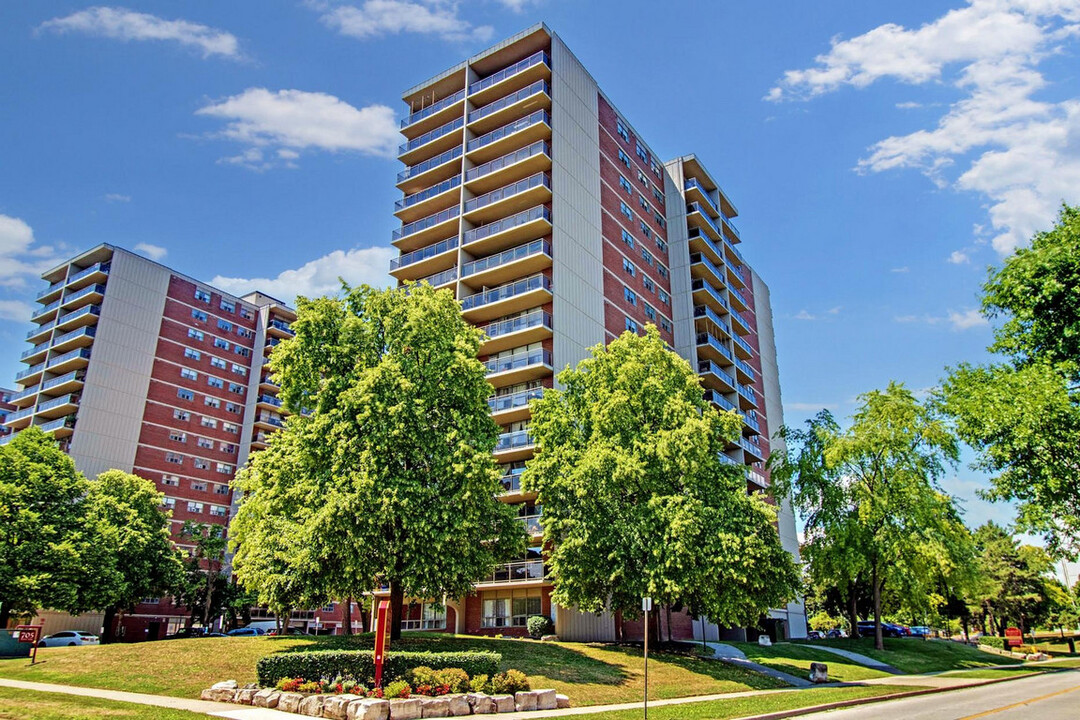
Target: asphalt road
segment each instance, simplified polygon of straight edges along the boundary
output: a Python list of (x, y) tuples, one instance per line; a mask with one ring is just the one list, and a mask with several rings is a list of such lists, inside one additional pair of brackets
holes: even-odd
[(985, 686), (936, 694), (808, 715), (802, 717), (826, 720), (975, 720), (982, 717), (992, 720), (1080, 720), (1080, 670), (1068, 670), (1033, 677)]

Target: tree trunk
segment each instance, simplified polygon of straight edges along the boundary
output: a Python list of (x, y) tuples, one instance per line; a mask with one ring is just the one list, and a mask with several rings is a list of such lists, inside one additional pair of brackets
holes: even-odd
[(970, 640), (968, 616), (961, 616), (961, 620), (965, 643)]
[(371, 605), (369, 609), (366, 601), (362, 600), (358, 605), (358, 609), (361, 618), (362, 632), (366, 634), (371, 631), (371, 608), (375, 608), (373, 596), (371, 596)]
[(622, 642), (624, 639), (622, 610), (616, 610), (614, 614), (614, 629), (616, 642)]
[(115, 637), (114, 628), (117, 611), (115, 606), (111, 606), (105, 609), (103, 621), (103, 630), (101, 640), (102, 644), (108, 644), (114, 642)]
[(208, 628), (210, 611), (212, 602), (213, 584), (213, 579), (210, 573), (207, 571), (207, 579), (206, 596), (202, 616), (202, 622), (204, 629)]
[(875, 562), (872, 569), (872, 580), (875, 630), (875, 650), (884, 651), (883, 639), (883, 635), (881, 623), (881, 588), (877, 564)]
[(351, 596), (346, 597), (344, 613), (344, 625), (343, 634), (350, 637), (353, 633), (352, 626), (352, 610), (353, 600)]
[(850, 636), (853, 638), (859, 638), (858, 623), (857, 592), (856, 583), (852, 582), (849, 585), (849, 608)]
[(275, 623), (276, 635), (280, 637), (283, 629), (281, 616), (279, 612), (275, 612)]
[(10, 611), (8, 602), (0, 603), (0, 630), (6, 629), (10, 618)]
[(391, 617), (390, 640), (400, 640), (401, 636), (401, 626), (403, 615), (403, 601), (404, 595), (401, 581), (393, 578), (390, 582), (390, 603)]
[(668, 643), (672, 643), (672, 617), (671, 606), (667, 604), (666, 609), (667, 633), (667, 639)]

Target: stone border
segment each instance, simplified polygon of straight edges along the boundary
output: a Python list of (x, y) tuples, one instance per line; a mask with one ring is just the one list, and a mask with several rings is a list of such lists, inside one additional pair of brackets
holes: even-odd
[(201, 693), (201, 699), (259, 707), (332, 720), (409, 720), (530, 711), (570, 708), (569, 698), (550, 689), (518, 692), (513, 695), (489, 695), (478, 693), (454, 694), (435, 697), (419, 696), (391, 700), (368, 698), (353, 694), (309, 694), (279, 691), (275, 689), (261, 689), (254, 685), (239, 688), (234, 680), (215, 684)]

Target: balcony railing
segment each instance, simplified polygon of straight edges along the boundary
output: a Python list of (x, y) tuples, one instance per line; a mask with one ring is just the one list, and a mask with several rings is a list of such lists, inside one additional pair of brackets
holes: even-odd
[(430, 131), (418, 137), (400, 145), (398, 149), (398, 154), (400, 155), (420, 147), (432, 141), (464, 127), (464, 118), (460, 117), (451, 122)]
[(88, 360), (91, 354), (91, 348), (79, 348), (52, 358), (47, 361), (47, 364), (50, 368), (68, 361), (77, 357), (81, 357)]
[(545, 110), (539, 110), (525, 117), (503, 126), (483, 135), (468, 141), (466, 151), (470, 152), (507, 137), (527, 127), (540, 123), (551, 125), (550, 115)]
[(691, 253), (690, 258), (691, 265), (700, 263), (710, 270), (719, 282), (723, 283), (725, 276), (722, 270), (721, 270), (707, 257), (701, 253)]
[(756, 405), (756, 394), (753, 387), (746, 385), (738, 384), (737, 389), (739, 394)]
[(263, 394), (258, 396), (258, 402), (261, 403), (268, 404), (275, 407), (282, 407), (282, 402), (279, 398), (269, 395)]
[(399, 211), (405, 208), (407, 208), (460, 186), (463, 177), (460, 174), (416, 193), (407, 196), (395, 202), (395, 211)]
[(295, 335), (289, 323), (276, 319), (271, 319), (269, 322), (269, 326), (289, 334), (290, 335)]
[(725, 255), (724, 260), (724, 264), (731, 269), (734, 273), (745, 281), (747, 277), (745, 266), (741, 264), (732, 262)]
[(742, 416), (743, 422), (749, 427), (757, 432), (760, 432), (760, 425), (759, 421), (755, 418), (747, 414)]
[(52, 284), (46, 288), (40, 291), (36, 295), (36, 299), (39, 299), (48, 295), (54, 292), (65, 284), (67, 280), (62, 280)]
[(36, 411), (35, 407), (31, 406), (15, 412), (9, 413), (3, 421), (3, 424), (9, 424), (16, 421), (32, 416)]
[(498, 337), (530, 328), (543, 326), (551, 330), (552, 326), (552, 314), (537, 308), (523, 315), (516, 317), (491, 323), (483, 328), (489, 338)]
[(470, 182), (493, 172), (497, 171), (533, 156), (542, 154), (550, 157), (551, 153), (550, 146), (547, 141), (538, 141), (533, 144), (470, 169), (465, 172), (465, 181)]
[(733, 358), (736, 367), (751, 378), (752, 383), (756, 377), (754, 369), (745, 362), (737, 358)]
[(729, 324), (724, 320), (710, 307), (702, 305), (698, 305), (694, 307), (694, 317), (707, 319), (719, 327), (723, 329), (729, 334), (731, 334), (731, 329)]
[(744, 295), (735, 288), (729, 288), (730, 293), (738, 299), (744, 307), (749, 307), (749, 304), (746, 299)]
[(452, 105), (465, 97), (465, 90), (463, 89), (429, 106), (411, 114), (400, 122), (400, 128), (403, 129)]
[(760, 447), (744, 438), (740, 437), (738, 440), (738, 444), (746, 451), (757, 457), (762, 458), (764, 457), (764, 453)]
[(688, 240), (691, 241), (700, 239), (702, 241), (719, 257), (723, 258), (723, 252), (720, 246), (711, 238), (699, 228), (695, 227), (689, 229), (688, 236)]
[(94, 284), (81, 289), (74, 293), (63, 298), (61, 303), (65, 305), (73, 301), (92, 294), (104, 294), (106, 287), (104, 284)]
[(700, 360), (698, 363), (698, 374), (713, 374), (721, 378), (732, 387), (736, 387), (737, 383), (734, 377), (714, 362), (710, 360)]
[(44, 324), (43, 324), (38, 327), (27, 332), (25, 336), (28, 340), (31, 337), (39, 335), (52, 329), (57, 324), (57, 320), (53, 320)]
[(505, 492), (516, 492), (521, 490), (521, 477), (525, 468), (515, 468), (502, 476), (501, 481), (503, 488)]
[(397, 258), (392, 258), (390, 265), (391, 270), (407, 266), (449, 251), (457, 247), (459, 243), (458, 235), (435, 244), (404, 254)]
[(700, 216), (706, 223), (710, 227), (717, 233), (717, 237), (722, 237), (722, 230), (716, 224), (707, 212), (702, 208), (700, 203), (694, 202), (687, 204), (687, 214), (698, 212)]
[(441, 224), (457, 217), (460, 212), (460, 207), (456, 205), (449, 208), (407, 224), (393, 231), (391, 240), (396, 241), (431, 227)]
[(67, 394), (53, 399), (38, 405), (37, 412), (41, 412), (45, 411), (68, 404), (77, 404), (78, 400), (78, 396), (73, 394)]
[(52, 344), (54, 347), (81, 335), (84, 335), (92, 338), (96, 336), (96, 331), (94, 327), (91, 326), (87, 327), (82, 327), (57, 337), (53, 339)]
[(740, 260), (745, 263), (745, 259), (742, 254), (739, 250), (730, 240), (725, 237), (724, 242), (725, 246), (731, 250)]
[(736, 345), (743, 349), (749, 356), (753, 357), (753, 350), (751, 346), (737, 334), (732, 334), (732, 337)]
[(40, 430), (47, 433), (66, 428), (73, 428), (75, 425), (75, 415), (69, 415), (43, 424), (39, 426)]
[(90, 275), (99, 272), (106, 273), (107, 275), (111, 268), (111, 262), (101, 262), (86, 268), (68, 278), (65, 284), (70, 284)]
[(533, 388), (508, 395), (498, 395), (490, 397), (488, 400), (489, 407), (492, 413), (496, 413), (519, 408), (528, 407), (531, 400), (541, 398), (544, 392), (544, 388)]
[(732, 218), (725, 214), (721, 212), (722, 217), (724, 222), (729, 226), (733, 233), (736, 237), (741, 239), (741, 235), (740, 232), (734, 223)]
[(747, 472), (748, 479), (763, 487), (767, 487), (769, 484), (767, 478), (761, 473), (751, 468)]
[(434, 287), (438, 287), (444, 284), (457, 280), (458, 274), (457, 268), (450, 268), (450, 269), (439, 272), (420, 279), (418, 282), (425, 282)]
[(696, 345), (708, 345), (718, 351), (720, 354), (729, 359), (734, 359), (731, 350), (725, 346), (714, 336), (710, 333), (697, 333), (696, 340)]
[(25, 369), (18, 372), (15, 376), (16, 381), (20, 380), (25, 377), (41, 372), (45, 367), (45, 362), (40, 362)]
[(538, 52), (483, 79), (474, 82), (469, 85), (469, 95), (478, 92), (536, 65), (543, 64), (550, 66), (550, 58), (544, 50)]
[(541, 515), (534, 515), (532, 516), (521, 516), (518, 519), (523, 525), (527, 534), (531, 536), (537, 536), (542, 534)]
[(720, 452), (718, 459), (722, 462), (726, 464), (735, 465), (743, 465), (739, 461), (732, 458)]
[(551, 244), (544, 240), (535, 240), (523, 245), (515, 247), (500, 253), (465, 263), (462, 269), (462, 278), (516, 261), (521, 259), (539, 254), (551, 255)]
[(419, 175), (432, 169), (461, 157), (463, 150), (461, 146), (458, 146), (449, 150), (434, 157), (417, 164), (409, 167), (397, 174), (397, 181), (401, 182), (415, 176)]
[(736, 407), (733, 403), (726, 399), (720, 392), (713, 389), (707, 389), (704, 394), (706, 401), (712, 402), (719, 406), (722, 410), (731, 411), (735, 411)]
[(60, 315), (54, 323), (61, 324), (67, 321), (89, 314), (96, 315), (100, 315), (101, 309), (101, 305), (88, 305), (72, 310)]
[(550, 87), (546, 81), (540, 80), (522, 89), (472, 111), (468, 115), (468, 122), (470, 123), (488, 116), (538, 93), (545, 93), (550, 95)]
[(499, 286), (490, 290), (474, 294), (463, 299), (461, 308), (465, 311), (520, 295), (542, 289), (550, 291), (551, 287), (551, 280), (542, 274), (533, 276)]
[(551, 222), (551, 213), (546, 206), (537, 206), (525, 211), (479, 227), (464, 232), (464, 245), (518, 226), (541, 219)]
[(722, 214), (721, 212), (708, 192), (700, 182), (693, 178), (684, 180), (684, 188), (687, 192), (695, 188), (699, 190), (701, 194), (718, 215)]
[(519, 181), (497, 189), (484, 195), (468, 200), (465, 204), (465, 212), (468, 213), (532, 189), (543, 186), (550, 190), (551, 185), (548, 173), (541, 172)]
[(527, 430), (518, 431), (499, 434), (494, 452), (503, 452), (516, 449), (521, 449), (534, 446), (534, 442), (533, 438)]
[(53, 378), (42, 383), (40, 387), (40, 391), (46, 391), (59, 385), (74, 381), (81, 381), (84, 376), (84, 370), (76, 370), (54, 378)]
[(480, 580), (481, 584), (509, 583), (528, 581), (539, 581), (546, 577), (546, 569), (542, 560), (525, 561), (508, 563), (497, 565), (492, 574)]
[(261, 422), (272, 425), (276, 427), (284, 427), (284, 422), (280, 418), (276, 418), (268, 415), (263, 414), (259, 414), (256, 418), (256, 422)]
[(46, 341), (36, 345), (20, 354), (20, 359), (24, 359), (31, 356), (39, 353), (47, 349), (50, 342)]
[[(60, 306), (61, 300), (58, 299), (35, 311), (32, 315), (31, 320), (41, 316)], [(46, 291), (46, 295), (52, 289)]]
[(491, 358), (484, 363), (488, 375), (539, 365), (552, 365), (551, 351), (543, 349), (537, 349), (515, 354), (511, 356)]

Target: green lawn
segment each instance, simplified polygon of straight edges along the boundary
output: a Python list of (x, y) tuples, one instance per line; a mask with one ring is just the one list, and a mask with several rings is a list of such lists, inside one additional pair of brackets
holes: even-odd
[[(752, 697), (699, 702), (666, 706), (650, 707), (649, 717), (654, 720), (725, 720), (753, 715), (804, 708), (833, 702), (888, 695), (920, 688), (897, 685), (873, 685), (836, 688), (817, 688)], [(591, 720), (640, 720), (643, 711), (638, 709), (585, 716)]]
[(884, 651), (875, 650), (872, 638), (847, 639), (837, 639), (808, 641), (813, 644), (825, 645), (860, 653), (892, 666), (906, 673), (914, 674), (999, 665), (1018, 664), (1020, 660), (985, 652), (961, 643), (944, 640), (925, 640), (914, 638), (884, 638)]
[(760, 646), (755, 643), (733, 643), (726, 643), (743, 651), (750, 660), (802, 678), (807, 677), (811, 662), (822, 662), (827, 664), (830, 681), (849, 682), (889, 676), (889, 673), (869, 668), (827, 651), (792, 643), (780, 643), (767, 647)]
[(105, 718), (113, 719), (134, 718), (138, 720), (202, 720), (212, 717), (204, 714), (99, 699), (0, 687), (0, 720), (68, 720), (72, 718), (88, 719)]
[[(256, 659), (270, 653), (333, 648), (371, 648), (371, 638), (320, 637), (246, 638), (241, 637), (173, 640), (134, 644), (38, 649), (38, 665), (31, 667), (26, 659), (0, 659), (0, 677), (195, 698), (201, 690), (220, 680), (234, 679), (240, 683), (254, 682)], [(503, 667), (523, 670), (535, 688), (553, 688), (568, 695), (576, 706), (634, 701), (643, 693), (643, 663), (640, 649), (610, 645), (571, 643), (540, 643), (532, 641), (455, 636), (411, 635), (390, 648), (410, 650), (491, 650), (503, 654)], [(779, 681), (716, 661), (674, 654), (650, 653), (649, 674), (650, 698), (659, 699), (784, 687)]]

